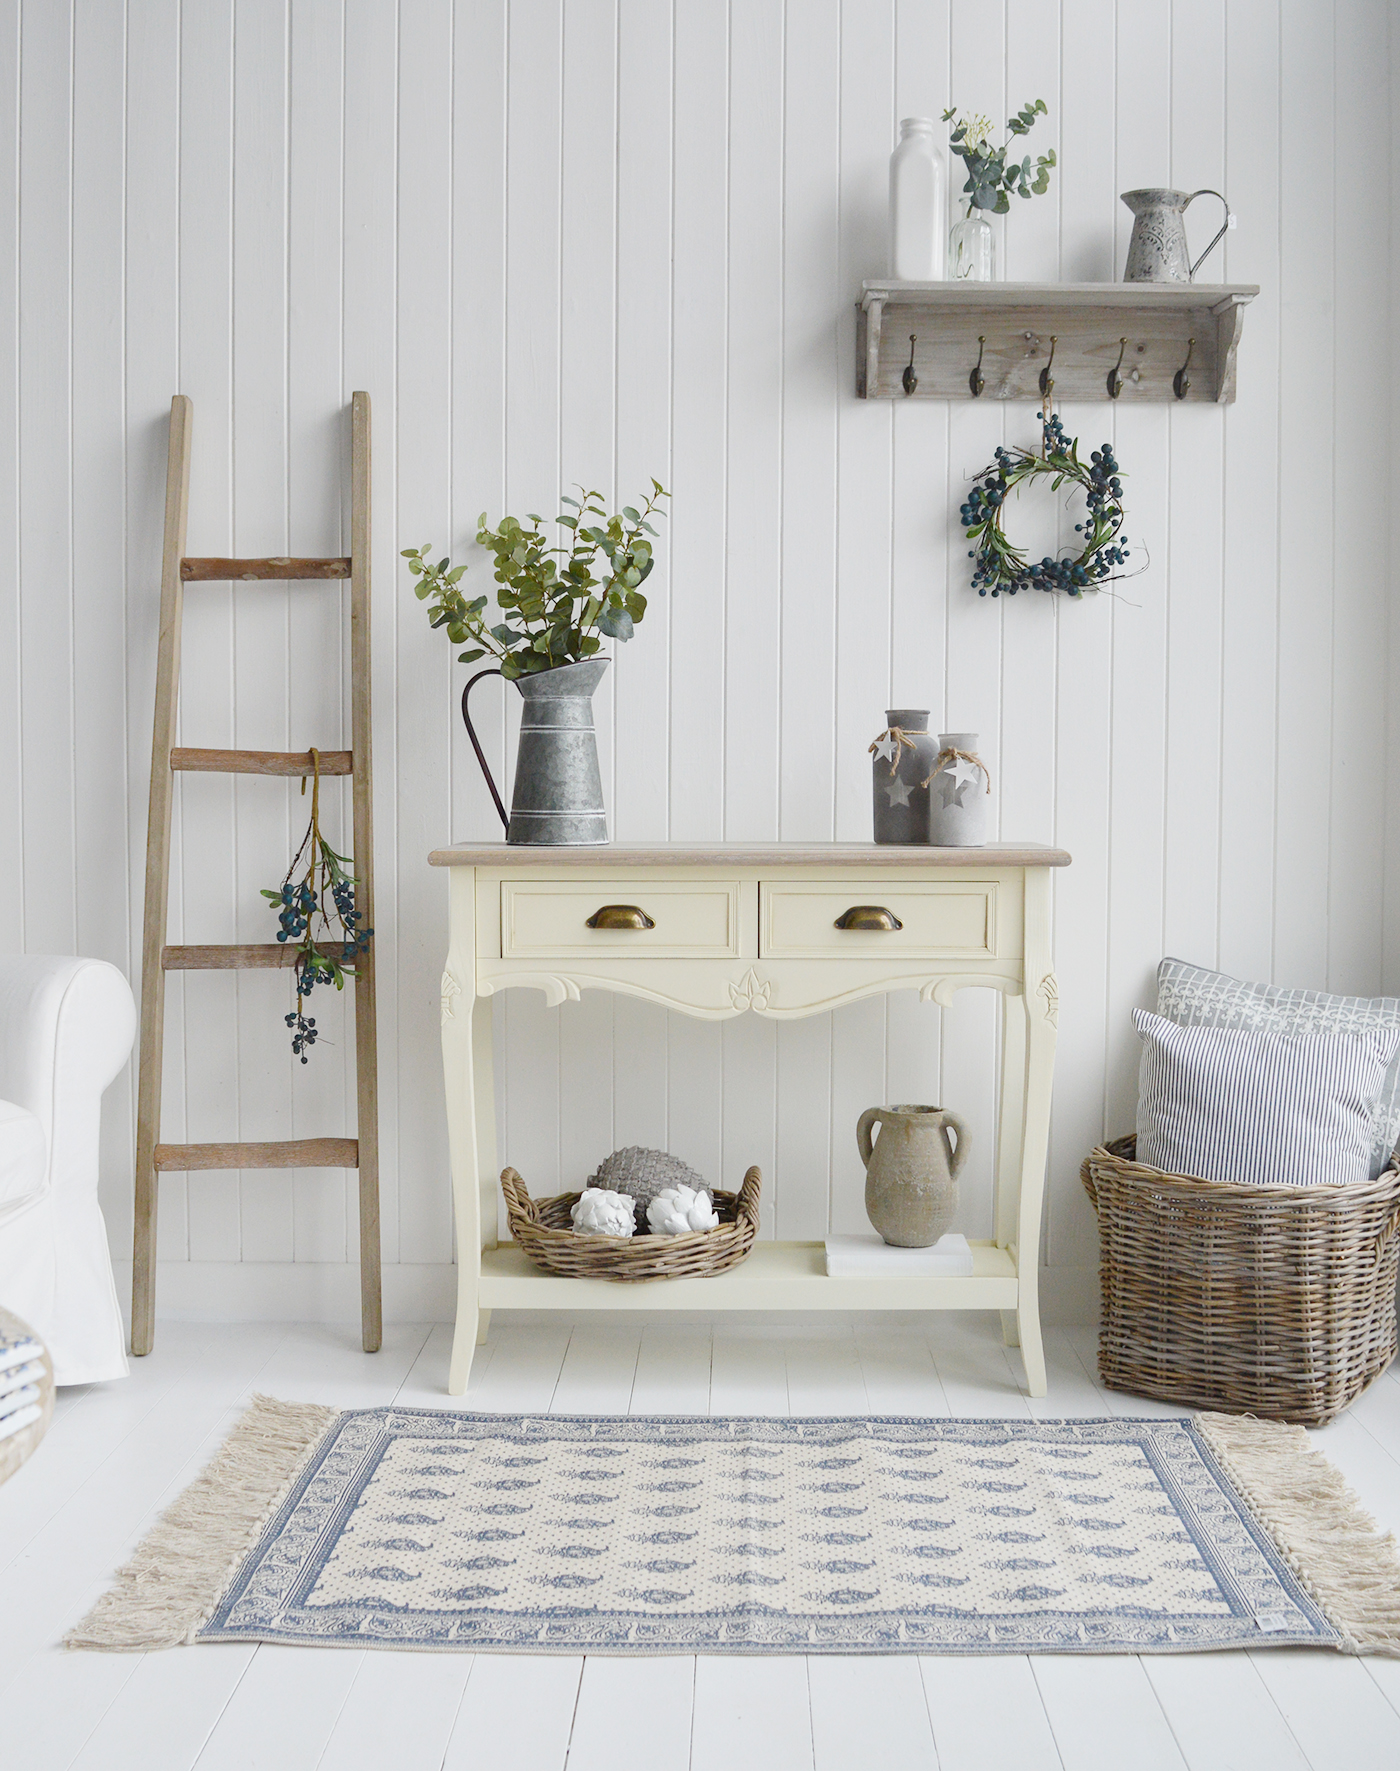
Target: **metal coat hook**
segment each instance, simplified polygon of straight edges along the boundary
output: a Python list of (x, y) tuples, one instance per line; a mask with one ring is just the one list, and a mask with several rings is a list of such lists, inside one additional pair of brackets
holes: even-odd
[(916, 334), (910, 334), (910, 359), (902, 374), (902, 386), (906, 396), (912, 395), (916, 391), (918, 384), (918, 378), (914, 369), (914, 350), (916, 339)]
[(1194, 337), (1188, 339), (1188, 351), (1186, 359), (1181, 367), (1175, 374), (1173, 380), (1173, 389), (1175, 397), (1179, 400), (1184, 399), (1191, 385), (1185, 373), (1190, 365), (1195, 342)]
[(1119, 372), (1122, 364), (1126, 347), (1126, 337), (1121, 337), (1120, 342), (1120, 350), (1117, 362), (1107, 377), (1107, 389), (1110, 399), (1117, 400), (1125, 383)]
[(982, 395), (985, 385), (985, 379), (982, 373), (983, 354), (985, 345), (985, 335), (979, 335), (978, 339), (979, 347), (979, 353), (976, 366), (971, 371), (969, 377), (969, 385), (972, 397), (976, 398)]
[(1051, 374), (1057, 342), (1057, 335), (1052, 335), (1050, 342), (1050, 355), (1046, 365), (1041, 371), (1039, 377), (1039, 385), (1042, 396), (1048, 398), (1053, 391), (1054, 383)]

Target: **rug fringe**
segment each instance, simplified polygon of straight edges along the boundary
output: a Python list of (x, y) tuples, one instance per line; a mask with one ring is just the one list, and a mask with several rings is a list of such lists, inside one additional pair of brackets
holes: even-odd
[(212, 1614), (235, 1572), (339, 1412), (319, 1405), (285, 1402), (257, 1394), (209, 1465), (162, 1516), (86, 1617), (63, 1640), (71, 1648), (131, 1651), (189, 1643)]
[(1393, 1534), (1380, 1532), (1338, 1470), (1316, 1449), (1304, 1428), (1249, 1417), (1212, 1414), (1195, 1415), (1194, 1422), (1234, 1486), (1246, 1500), (1304, 1586), (1343, 1637), (1342, 1647), (1349, 1652), (1400, 1655), (1400, 1555)]

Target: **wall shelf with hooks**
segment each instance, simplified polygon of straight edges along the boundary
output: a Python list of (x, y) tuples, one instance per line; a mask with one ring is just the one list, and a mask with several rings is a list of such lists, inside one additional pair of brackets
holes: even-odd
[(857, 311), (856, 392), (862, 398), (1042, 400), (1041, 374), (1049, 367), (1054, 399), (1073, 402), (1118, 401), (1122, 403), (1231, 402), (1235, 399), (1236, 359), (1244, 308), (1259, 292), (1258, 286), (1160, 283), (1064, 284), (884, 281), (865, 282)]

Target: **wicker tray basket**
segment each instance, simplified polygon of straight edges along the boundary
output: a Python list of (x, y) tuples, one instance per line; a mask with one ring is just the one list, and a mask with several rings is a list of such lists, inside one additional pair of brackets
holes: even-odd
[(1396, 1283), (1400, 1244), (1400, 1173), (1392, 1166), (1374, 1180), (1349, 1186), (1259, 1188), (1166, 1173), (1134, 1162), (1134, 1136), (1094, 1150), (1080, 1175), (1098, 1214), (1101, 1244), (1100, 1376), (1107, 1387), (1173, 1402), (1309, 1425), (1323, 1425), (1354, 1399), (1389, 1364), (1396, 1352)]
[(576, 1191), (538, 1200), (532, 1199), (519, 1173), (509, 1166), (500, 1175), (512, 1237), (534, 1263), (549, 1273), (568, 1278), (590, 1278), (626, 1282), (705, 1277), (738, 1265), (747, 1257), (759, 1228), (760, 1169), (750, 1167), (737, 1194), (717, 1189), (712, 1192), (712, 1205), (722, 1221), (717, 1229), (674, 1236), (644, 1235), (627, 1238), (574, 1234), (569, 1210), (581, 1195)]

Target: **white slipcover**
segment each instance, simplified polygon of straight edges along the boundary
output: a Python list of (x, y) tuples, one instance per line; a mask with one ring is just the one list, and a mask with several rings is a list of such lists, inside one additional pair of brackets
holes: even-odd
[(100, 1096), (128, 1060), (136, 1029), (136, 1010), (128, 982), (114, 966), (83, 958), (24, 955), (0, 957), (0, 1303), (26, 1320), (49, 1350), (58, 1385), (101, 1381), (126, 1375), (125, 1339), (98, 1196)]

